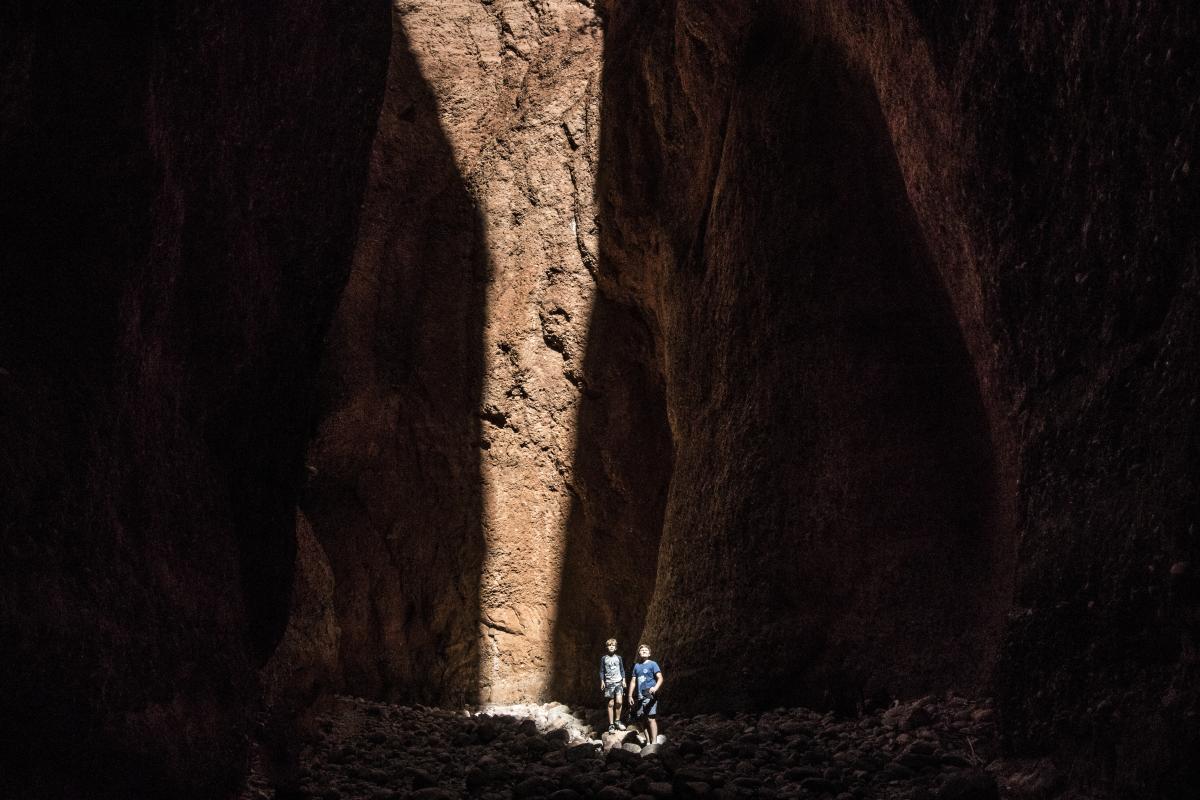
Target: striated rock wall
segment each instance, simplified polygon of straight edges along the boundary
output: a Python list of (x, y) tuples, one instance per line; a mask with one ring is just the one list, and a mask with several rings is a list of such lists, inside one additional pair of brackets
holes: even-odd
[(257, 700), (256, 674), (283, 634), (292, 582), (295, 515), (319, 344), (347, 274), (371, 137), (382, 92), (388, 37), (386, 4), (311, 1), (243, 7), (235, 3), (9, 4), (0, 15), (0, 230), (0, 547), (0, 795), (15, 797), (218, 797), (230, 795), (244, 774), (246, 736)]
[(647, 635), (672, 665), (672, 694), (682, 706), (856, 705), (869, 695), (905, 695), (951, 685), (976, 687), (989, 673), (1011, 572), (1012, 522), (1003, 498), (1007, 475), (970, 352), (913, 210), (871, 76), (803, 10), (713, 13), (687, 5), (613, 11), (606, 35), (600, 201), (604, 223), (599, 275), (606, 291), (638, 304), (656, 330), (675, 454)]
[(607, 18), (598, 201), (603, 233), (597, 274), (602, 292), (639, 306), (655, 334), (676, 455), (647, 633), (672, 673), (676, 706), (815, 701), (989, 683), (999, 691), (1002, 728), (1014, 752), (1075, 758), (1119, 792), (1181, 796), (1195, 781), (1197, 592), (1196, 587), (1198, 275), (1194, 234), (1197, 65), (1189, 54), (1199, 32), (1195, 17), (1163, 2), (1048, 11), (1037, 3), (983, 4), (965, 10), (938, 2), (842, 4), (776, 2), (716, 9), (700, 3), (613, 3)]

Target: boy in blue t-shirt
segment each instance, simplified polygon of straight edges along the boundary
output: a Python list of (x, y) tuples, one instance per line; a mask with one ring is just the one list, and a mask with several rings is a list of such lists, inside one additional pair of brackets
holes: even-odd
[[(651, 652), (649, 646), (643, 643), (638, 646), (638, 661), (633, 668), (633, 674), (630, 680), (628, 692), (630, 706), (636, 717), (648, 720), (650, 739), (650, 743), (658, 743), (657, 716), (657, 695), (663, 683), (663, 674), (658, 664), (650, 658)], [(635, 695), (638, 700), (635, 705)]]

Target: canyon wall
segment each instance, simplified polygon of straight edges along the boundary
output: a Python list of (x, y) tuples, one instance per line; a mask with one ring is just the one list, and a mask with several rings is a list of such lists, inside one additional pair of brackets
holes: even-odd
[(595, 253), (591, 179), (601, 33), (594, 12), (585, 2), (455, 1), (397, 3), (392, 59), (353, 270), (325, 352), (322, 424), (308, 455), (312, 476), (303, 503), (334, 570), (344, 678), (352, 690), (390, 699), (448, 703), (539, 698), (546, 696), (563, 549), (561, 533), (571, 512), (576, 412), (586, 387), (582, 361), (594, 294), (588, 270)]
[(618, 636), (626, 656), (645, 637), (668, 676), (663, 704), (673, 712), (806, 704), (845, 710), (935, 690), (995, 691), (1007, 748), (1019, 755), (1057, 754), (1068, 769), (1126, 794), (1180, 796), (1196, 783), (1200, 586), (1196, 571), (1200, 290), (1195, 237), (1196, 16), (1153, 1), (1072, 10), (1017, 3), (753, 3), (515, 0), (326, 4), (256, 7), (173, 4), (108, 11), (76, 4), (3, 11), (0, 226), (0, 497), (3, 541), (0, 790), (32, 796), (223, 796), (245, 767), (245, 735), (262, 696), (291, 715), (331, 689), (412, 703), (596, 699), (595, 663), (605, 637)]
[(0, 15), (0, 230), (0, 541), (4, 545), (0, 594), (0, 793), (7, 797), (222, 797), (235, 791), (246, 765), (246, 739), (258, 701), (257, 673), (283, 635), (291, 596), (296, 499), (303, 480), (303, 448), (309, 434), (319, 345), (348, 272), (370, 144), (382, 93), (389, 35), (386, 3), (305, 1), (244, 6), (235, 3), (9, 4)]
[(1194, 429), (1195, 250), (1182, 228), (1194, 190), (1190, 163), (1196, 65), (1182, 59), (1195, 22), (1161, 5), (1042, 15), (1021, 4), (949, 14), (941, 4), (768, 3), (715, 10), (696, 3), (604, 4), (604, 38), (587, 3), (401, 3), (396, 6), (397, 43), (355, 268), (325, 355), (324, 424), (311, 449), (306, 508), (334, 566), (346, 682), (385, 697), (441, 700), (593, 699), (593, 661), (606, 636), (617, 635), (629, 654), (643, 632), (670, 673), (669, 702), (678, 710), (805, 703), (844, 708), (945, 688), (999, 692), (1006, 736), (1015, 753), (1059, 752), (1106, 765), (1118, 786), (1177, 785), (1184, 744), (1152, 758), (1133, 733), (1142, 724), (1185, 743), (1195, 710)]
[[(992, 661), (1011, 566), (1012, 530), (1000, 497), (1007, 464), (999, 463), (972, 360), (909, 201), (870, 76), (850, 63), (838, 45), (812, 31), (801, 14), (725, 24), (681, 5), (676, 20), (616, 13), (607, 34), (601, 160), (604, 219), (600, 265), (605, 286), (639, 304), (657, 332), (675, 455), (647, 636), (673, 665), (671, 694), (684, 706), (756, 707), (799, 703), (852, 708), (870, 695), (888, 697), (982, 682)], [(676, 57), (650, 60), (641, 49)], [(654, 130), (682, 132), (656, 140)]]
[(655, 333), (674, 445), (674, 464), (646, 636), (661, 649), (673, 707), (851, 701), (949, 686), (996, 688), (1008, 747), (1020, 754), (1055, 753), (1124, 793), (1181, 795), (1195, 780), (1197, 688), (1197, 503), (1198, 277), (1194, 234), (1197, 65), (1189, 54), (1198, 34), (1196, 17), (1160, 2), (1049, 11), (1033, 3), (985, 4), (966, 10), (935, 2), (900, 4), (771, 3), (715, 8), (706, 3), (614, 3), (606, 24), (598, 203), (603, 234), (597, 276), (602, 293), (639, 307)]

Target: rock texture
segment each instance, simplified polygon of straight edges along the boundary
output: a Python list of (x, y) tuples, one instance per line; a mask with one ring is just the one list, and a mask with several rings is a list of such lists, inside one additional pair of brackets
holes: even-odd
[(1099, 761), (1120, 791), (1169, 791), (1187, 784), (1197, 702), (1195, 541), (1197, 274), (1186, 210), (1195, 206), (1196, 63), (1187, 59), (1197, 22), (1164, 4), (1048, 13), (1028, 2), (950, 11), (942, 2), (705, 4), (612, 1), (596, 12), (585, 2), (404, 3), (396, 7), (397, 43), (354, 274), (326, 353), (325, 423), (309, 454), (314, 476), (304, 503), (336, 573), (344, 671), (359, 690), (390, 699), (592, 699), (592, 666), (604, 637), (617, 634), (628, 654), (644, 631), (666, 668), (676, 707), (767, 707), (785, 701), (848, 709), (882, 698), (995, 684), (1007, 743), (1015, 752)]
[[(872, 798), (966, 800), (998, 800), (1002, 786), (1007, 797), (1031, 799), (1063, 789), (1062, 775), (1047, 765), (1010, 762), (997, 758), (998, 742), (990, 703), (951, 697), (923, 699), (879, 713), (845, 719), (800, 708), (724, 715), (674, 716), (664, 721), (666, 742), (645, 746), (631, 729), (620, 746), (601, 748), (595, 740), (579, 742), (573, 737), (581, 723), (553, 707), (512, 709), (513, 714), (472, 714), (421, 707), (398, 707), (343, 697), (323, 716), (305, 751), (302, 786), (308, 796), (328, 798), (412, 797), (417, 798), (532, 798), (626, 800), (633, 798)], [(272, 796), (255, 774), (242, 800), (263, 800)]]
[(340, 627), (335, 619), (333, 574), (325, 554), (303, 514), (296, 514), (296, 546), (289, 618), (282, 638), (270, 659), (260, 672), (263, 693), (260, 719), (261, 769), (276, 787), (287, 790), (297, 787), (301, 738), (314, 732), (314, 714), (324, 707), (341, 687), (339, 664)]
[[(0, 108), (0, 326), (1, 739), (0, 794), (219, 797), (235, 786), (262, 678), (268, 693), (266, 768), (287, 791), (288, 719), (332, 686), (403, 702), (590, 700), (602, 640), (616, 634), (627, 656), (644, 635), (668, 677), (662, 702), (681, 712), (805, 705), (848, 713), (893, 698), (993, 686), (1003, 746), (1036, 760), (1004, 786), (1043, 796), (1079, 774), (1118, 796), (1189, 796), (1200, 778), (1200, 587), (1198, 546), (1200, 278), (1194, 224), (1200, 21), (1161, 0), (1060, 9), (1024, 0), (958, 6), (937, 0), (712, 4), (691, 0), (403, 0), (388, 15), (386, 5), (305, 0), (287, 7), (170, 4), (111, 11), (72, 3), (4, 11)], [(351, 748), (327, 758), (363, 792), (549, 794), (996, 795), (986, 775), (942, 773), (948, 746), (883, 733), (887, 715), (854, 724), (811, 713), (738, 719), (741, 733), (709, 720), (656, 763), (617, 746), (602, 761), (496, 725), (453, 732), (449, 715), (420, 711), (420, 772), (381, 776)], [(494, 759), (463, 769), (443, 749), (483, 745), (480, 729), (539, 766), (527, 777)], [(928, 704), (909, 703), (891, 716), (900, 727), (927, 728)], [(705, 774), (666, 761), (720, 755)], [(391, 746), (400, 733), (369, 724), (372, 745)]]
[(243, 7), (236, 3), (10, 4), (0, 14), (0, 230), (0, 562), (0, 796), (221, 798), (236, 789), (245, 768), (245, 738), (257, 700), (256, 674), (283, 634), (292, 582), (295, 514), (319, 343), (347, 274), (371, 137), (382, 92), (388, 37), (386, 4), (303, 2)]
[(591, 170), (601, 38), (594, 11), (582, 2), (406, 2), (395, 5), (392, 61), (354, 267), (325, 355), (324, 421), (308, 455), (314, 474), (303, 504), (334, 568), (345, 677), (354, 690), (388, 698), (446, 702), (474, 699), (516, 700), (543, 696), (548, 682), (564, 531), (571, 514), (576, 412), (586, 386), (582, 365), (594, 293), (587, 269), (595, 257)]
[[(655, 334), (675, 452), (648, 632), (685, 703), (768, 702), (774, 697), (820, 700), (995, 679), (1006, 742), (1017, 751), (1096, 761), (1121, 793), (1181, 795), (1195, 785), (1197, 674), (1196, 542), (1198, 274), (1188, 209), (1195, 208), (1196, 62), (1185, 56), (1198, 36), (1195, 16), (1155, 1), (1118, 8), (1047, 11), (1036, 3), (985, 4), (963, 11), (938, 2), (841, 4), (776, 2), (714, 9), (705, 4), (614, 2), (607, 14), (598, 202), (603, 234), (597, 272), (602, 293), (640, 308)], [(738, 676), (730, 689), (716, 674)]]
[(655, 332), (675, 453), (647, 635), (669, 666), (672, 689), (684, 704), (738, 708), (799, 701), (852, 708), (868, 695), (901, 696), (948, 685), (973, 686), (988, 676), (1010, 587), (1014, 530), (1007, 499), (1012, 483), (1002, 420), (991, 420), (971, 353), (914, 211), (872, 77), (821, 24), (814, 10), (741, 12), (722, 17), (685, 6), (613, 10), (606, 34), (600, 201), (604, 221), (599, 276), (606, 293), (639, 307)]

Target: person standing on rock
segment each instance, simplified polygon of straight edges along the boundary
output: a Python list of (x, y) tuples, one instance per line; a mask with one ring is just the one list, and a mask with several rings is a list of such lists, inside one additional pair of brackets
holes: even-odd
[(647, 644), (643, 643), (638, 646), (638, 660), (633, 669), (633, 675), (629, 682), (628, 695), (630, 706), (636, 718), (648, 720), (650, 744), (659, 744), (659, 740), (657, 727), (658, 693), (663, 683), (663, 675), (658, 663), (650, 659), (651, 651)]
[(606, 643), (606, 653), (602, 655), (600, 663), (600, 680), (602, 693), (607, 700), (607, 708), (609, 724), (608, 731), (625, 730), (626, 726), (621, 720), (621, 714), (622, 696), (626, 678), (623, 658), (616, 654), (618, 643), (615, 638), (609, 638)]

